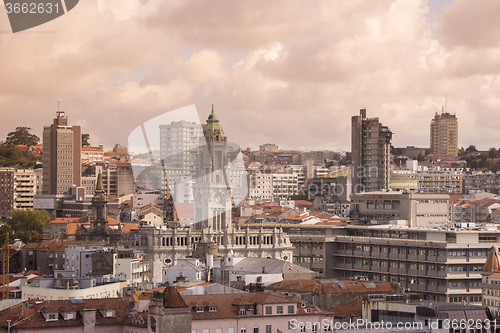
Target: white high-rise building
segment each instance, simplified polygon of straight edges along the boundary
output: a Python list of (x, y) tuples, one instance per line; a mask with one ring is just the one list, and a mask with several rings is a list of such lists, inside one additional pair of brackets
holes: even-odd
[(188, 171), (190, 175), (194, 175), (195, 162), (197, 149), (202, 143), (204, 145), (202, 129), (201, 125), (194, 122), (190, 122), (182, 120), (166, 125), (160, 125), (160, 158), (164, 161), (166, 168), (180, 168)]

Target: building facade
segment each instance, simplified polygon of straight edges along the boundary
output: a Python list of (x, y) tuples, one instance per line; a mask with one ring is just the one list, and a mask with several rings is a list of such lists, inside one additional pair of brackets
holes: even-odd
[(403, 220), (408, 221), (408, 225), (414, 227), (426, 227), (433, 223), (442, 223), (449, 220), (449, 195), (445, 194), (420, 193), (388, 191), (388, 192), (378, 191), (380, 192), (369, 192), (353, 194), (351, 197), (351, 203), (350, 208), (351, 214), (351, 218), (358, 219), (365, 222), (380, 221)]
[(166, 168), (172, 172), (168, 172), (168, 180), (171, 185), (182, 180), (183, 177), (193, 178), (195, 171), (195, 163), (197, 151), (200, 146), (205, 144), (201, 125), (194, 122), (182, 121), (175, 121), (167, 125), (160, 125), (160, 159), (164, 161)]
[(500, 172), (472, 172), (464, 175), (465, 191), (467, 193), (471, 193), (477, 191), (483, 191), (496, 194), (500, 194)]
[(458, 154), (458, 121), (455, 114), (453, 115), (447, 112), (443, 112), (440, 114), (436, 113), (431, 122), (430, 129), (430, 149), (431, 153), (438, 153), (456, 157)]
[(392, 134), (388, 127), (381, 124), (378, 118), (366, 118), (366, 109), (360, 109), (360, 116), (352, 116), (352, 136), (351, 140), (352, 162), (352, 192), (357, 193), (367, 191), (376, 191), (389, 188), (391, 167), (390, 158), (390, 149)]
[(490, 248), (498, 242), (500, 234), (496, 228), (481, 227), (463, 228), (440, 226), (432, 228), (413, 228), (402, 226), (347, 226), (335, 236), (334, 241), (327, 243), (327, 265), (330, 269), (327, 276), (335, 277), (342, 279), (363, 276), (371, 280), (393, 282), (410, 291), (422, 293), (425, 300), (475, 304), (479, 305), (482, 301), (481, 284), (481, 273)]
[[(238, 158), (240, 151), (232, 151), (228, 146), (227, 139), (213, 110), (203, 129), (207, 144), (201, 147), (197, 153), (195, 175), (198, 180), (194, 185), (194, 223), (186, 227), (167, 228), (167, 226), (143, 226), (139, 229), (128, 234), (129, 240), (137, 250), (141, 250), (151, 265), (151, 281), (155, 283), (163, 281), (165, 270), (175, 264), (177, 260), (191, 256), (202, 258), (207, 254), (218, 256), (259, 257), (264, 258), (268, 257), (292, 261), (292, 246), (286, 234), (280, 228), (252, 230), (241, 230), (233, 226), (232, 215), (232, 204), (238, 194), (237, 190), (244, 187), (240, 183), (246, 180), (245, 170), (228, 170), (231, 166), (228, 161)], [(174, 225), (176, 221), (166, 221)]]
[(26, 169), (0, 168), (0, 218), (11, 217), (14, 209), (33, 209), (33, 200), (36, 193), (36, 175), (34, 170)]
[(81, 130), (80, 126), (69, 126), (67, 118), (64, 111), (57, 111), (57, 115), (52, 125), (44, 127), (43, 136), (43, 145), (44, 149), (43, 156), (43, 194), (57, 195), (61, 195), (67, 192), (72, 185), (81, 186), (81, 177), (82, 173), (81, 166), (81, 148), (82, 144)]

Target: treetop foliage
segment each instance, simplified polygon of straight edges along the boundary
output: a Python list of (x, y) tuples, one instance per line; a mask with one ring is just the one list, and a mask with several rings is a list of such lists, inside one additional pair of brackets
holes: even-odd
[(1, 240), (5, 241), (5, 236), (8, 231), (9, 235), (9, 239), (14, 239), (19, 238), (22, 242), (27, 243), (32, 242), (36, 234), (41, 234), (46, 226), (50, 225), (50, 217), (46, 210), (33, 210), (29, 209), (27, 210), (15, 210), (12, 217), (5, 222), (0, 228)]
[(16, 127), (15, 131), (8, 133), (5, 143), (16, 146), (19, 145), (33, 146), (38, 145), (39, 141), (40, 141), (39, 137), (28, 132), (32, 129), (28, 127)]

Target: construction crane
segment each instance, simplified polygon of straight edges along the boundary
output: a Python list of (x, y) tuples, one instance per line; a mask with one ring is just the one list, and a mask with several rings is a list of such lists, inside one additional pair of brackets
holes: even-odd
[(162, 189), (162, 193), (164, 197), (164, 223), (169, 222), (175, 222), (178, 220), (177, 213), (176, 214), (173, 198), (168, 183), (167, 175), (165, 166), (164, 159), (162, 159), (161, 162), (164, 181), (164, 188)]
[(9, 233), (7, 233), (6, 236), (5, 243), (2, 249), (2, 287), (3, 299), (9, 299), (9, 260), (10, 256), (9, 237)]

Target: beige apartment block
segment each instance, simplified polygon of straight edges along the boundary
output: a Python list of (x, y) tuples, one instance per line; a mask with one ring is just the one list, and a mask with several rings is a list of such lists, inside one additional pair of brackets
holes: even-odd
[(57, 195), (61, 195), (67, 192), (72, 185), (81, 186), (81, 177), (82, 173), (81, 166), (81, 142), (82, 142), (80, 126), (69, 126), (67, 118), (64, 111), (57, 111), (57, 115), (52, 124), (44, 127), (43, 136), (43, 145), (44, 149), (43, 156), (43, 194)]
[(443, 112), (440, 114), (436, 113), (431, 122), (430, 129), (430, 145), (431, 153), (438, 153), (456, 157), (458, 154), (458, 121), (455, 114), (453, 115), (447, 112)]
[(36, 175), (34, 170), (28, 169), (0, 168), (0, 217), (10, 217), (15, 209), (33, 209), (33, 201), (36, 191)]

